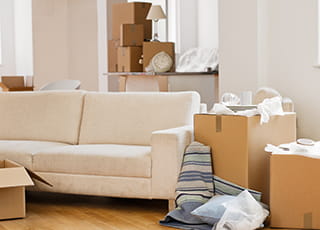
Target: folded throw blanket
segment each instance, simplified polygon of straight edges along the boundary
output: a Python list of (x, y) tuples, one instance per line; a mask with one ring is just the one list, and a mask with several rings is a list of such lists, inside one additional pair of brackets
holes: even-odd
[[(187, 147), (185, 151), (176, 189), (176, 206), (177, 208), (167, 214), (164, 219), (160, 221), (160, 224), (166, 226), (189, 230), (212, 230), (212, 225), (205, 223), (198, 217), (191, 214), (192, 211), (207, 202), (214, 194), (225, 195), (237, 195), (247, 188), (242, 187), (213, 175), (213, 171), (212, 164), (210, 146), (206, 146), (198, 142), (193, 142)], [(248, 189), (248, 190), (258, 202), (261, 198), (261, 193), (253, 190)]]
[(160, 221), (160, 224), (166, 226), (192, 230), (192, 229), (203, 230), (211, 229), (213, 227), (204, 223), (197, 217), (190, 214), (193, 210), (207, 202), (214, 194), (213, 181), (213, 175), (212, 168), (210, 147), (197, 142), (192, 142), (187, 148), (185, 152), (179, 177), (176, 189), (176, 204), (177, 208), (167, 214), (164, 220)]

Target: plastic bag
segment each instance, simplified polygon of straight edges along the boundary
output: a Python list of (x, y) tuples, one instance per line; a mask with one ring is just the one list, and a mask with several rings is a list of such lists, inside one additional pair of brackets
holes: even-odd
[(226, 207), (223, 204), (236, 198), (235, 196), (225, 195), (217, 195), (212, 197), (209, 201), (192, 211), (191, 214), (197, 216), (206, 223), (213, 225), (219, 221), (225, 211)]
[(221, 103), (228, 106), (235, 105), (239, 105), (240, 103), (240, 98), (236, 95), (232, 93), (224, 93), (221, 98)]
[(176, 72), (200, 72), (207, 71), (208, 68), (211, 68), (213, 70), (217, 68), (218, 62), (218, 50), (216, 49), (200, 48), (192, 48), (183, 53), (179, 59), (179, 60)]
[(253, 230), (261, 227), (264, 221), (269, 214), (269, 211), (263, 208), (252, 196), (247, 190), (242, 191), (236, 198), (228, 202), (224, 203), (226, 209), (223, 215), (217, 225), (213, 227), (213, 230)]

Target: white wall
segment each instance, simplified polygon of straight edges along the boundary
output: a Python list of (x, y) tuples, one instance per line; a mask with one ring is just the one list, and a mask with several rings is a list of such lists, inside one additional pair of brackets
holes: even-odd
[(97, 0), (68, 0), (68, 29), (69, 51), (69, 79), (77, 79), (81, 81), (81, 89), (92, 90), (98, 90), (98, 76), (99, 78), (98, 69), (98, 25), (97, 4)]
[(68, 28), (68, 0), (32, 0), (33, 30), (34, 72), (34, 81), (36, 87), (40, 87), (45, 84), (52, 81), (69, 78), (69, 51)]
[(220, 2), (220, 34), (219, 38), (220, 44), (220, 79), (222, 92), (238, 92), (246, 90), (255, 90), (259, 87), (265, 85), (276, 89), (283, 95), (293, 99), (298, 118), (298, 136), (312, 138), (316, 140), (320, 139), (319, 121), (320, 111), (318, 104), (318, 90), (320, 83), (320, 69), (313, 67), (317, 59), (317, 41), (318, 37), (317, 26), (317, 0), (261, 0), (257, 2), (252, 0), (235, 1), (224, 0)]
[(257, 57), (258, 53), (257, 42), (257, 0), (244, 0), (240, 1), (228, 0), (219, 1), (219, 74), (220, 94), (227, 92), (232, 92), (236, 93), (253, 89), (256, 89), (257, 85), (258, 64)]
[(198, 38), (198, 47), (205, 48), (218, 48), (218, 1), (216, 0), (201, 0), (196, 2), (198, 2), (198, 34), (197, 32)]
[[(267, 57), (268, 71), (267, 84), (279, 90), (282, 95), (291, 97), (295, 103), (298, 119), (298, 135), (301, 137), (308, 137), (320, 140), (320, 122), (318, 119), (320, 116), (319, 102), (318, 95), (320, 83), (320, 69), (313, 67), (317, 60), (317, 40), (319, 36), (317, 29), (317, 0), (268, 0), (269, 7), (268, 8), (268, 53)], [(285, 12), (285, 17), (282, 13)]]
[(97, 0), (97, 7), (98, 37), (98, 64), (99, 68), (98, 69), (99, 80), (98, 86), (99, 84), (99, 91), (108, 91), (108, 80), (106, 76), (103, 75), (108, 72), (108, 67), (107, 62), (108, 64), (107, 55), (107, 40), (108, 42), (107, 35), (108, 37), (107, 31), (107, 27), (108, 23), (107, 18), (107, 5), (108, 5), (106, 0)]
[(15, 32), (14, 30), (15, 38), (15, 52), (16, 74), (19, 75), (26, 75), (33, 76), (33, 62), (32, 29), (32, 13), (31, 9), (32, 7), (31, 0), (14, 0), (14, 26)]
[(198, 1), (192, 0), (178, 0), (177, 3), (177, 9), (178, 19), (177, 24), (178, 30), (177, 41), (177, 48), (176, 50), (178, 54), (182, 54), (183, 53), (190, 48), (198, 47)]
[(1, 28), (2, 56), (2, 65), (0, 65), (0, 75), (15, 75), (16, 73), (15, 58), (15, 47), (14, 40), (15, 42), (14, 29), (14, 1), (10, 0), (1, 0), (0, 3), (0, 20)]
[(33, 16), (34, 64), (35, 87), (39, 87), (49, 82), (61, 79), (77, 79), (81, 81), (81, 88), (88, 90), (98, 90), (98, 48), (97, 1), (89, 0), (33, 0), (32, 8)]

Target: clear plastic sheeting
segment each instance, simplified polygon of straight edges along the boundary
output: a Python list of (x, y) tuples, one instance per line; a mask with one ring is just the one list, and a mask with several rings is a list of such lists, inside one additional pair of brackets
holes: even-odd
[(247, 190), (245, 190), (239, 194), (236, 198), (230, 201), (225, 203), (224, 205), (226, 209), (223, 215), (219, 221), (216, 226), (213, 227), (213, 230), (253, 230), (261, 227), (264, 221), (269, 214), (268, 210), (262, 207), (262, 205), (257, 202)]
[(240, 104), (240, 98), (236, 95), (232, 93), (224, 93), (221, 98), (221, 103), (224, 105), (228, 106), (232, 105), (236, 105)]
[(190, 49), (180, 56), (176, 70), (178, 72), (206, 72), (209, 70), (214, 70), (217, 68), (218, 64), (218, 50), (216, 49), (200, 48), (193, 48), (191, 49)]

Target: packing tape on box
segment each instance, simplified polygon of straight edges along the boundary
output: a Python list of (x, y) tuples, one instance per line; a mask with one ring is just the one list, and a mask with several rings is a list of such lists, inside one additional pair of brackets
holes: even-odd
[(304, 216), (304, 228), (307, 229), (312, 229), (312, 213), (305, 213)]
[(221, 132), (222, 128), (222, 116), (216, 116), (216, 132)]

